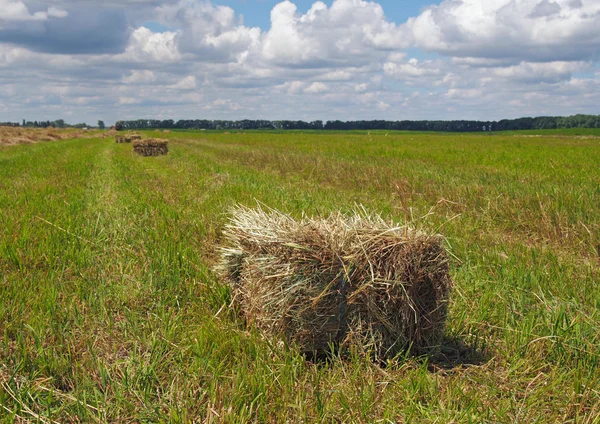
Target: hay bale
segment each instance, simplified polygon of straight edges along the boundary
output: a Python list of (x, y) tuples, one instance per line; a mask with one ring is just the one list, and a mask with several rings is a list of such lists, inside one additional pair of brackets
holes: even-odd
[(116, 143), (131, 143), (142, 139), (141, 135), (137, 133), (124, 133), (126, 134), (119, 135), (115, 135), (115, 139)]
[(324, 219), (304, 218), (298, 221), (277, 211), (237, 207), (223, 233), (229, 245), (221, 249), (221, 261), (218, 269), (222, 277), (231, 285), (234, 303), (248, 322), (261, 330), (280, 335), (297, 345), (302, 352), (321, 355), (331, 348), (355, 346), (380, 361), (403, 351), (423, 352), (439, 344), (444, 331), (451, 280), (449, 276), (449, 261), (441, 236), (429, 235), (405, 226), (396, 226), (375, 215), (358, 213), (351, 217), (336, 214)]
[(168, 146), (167, 148), (168, 141), (163, 139), (147, 138), (149, 139), (137, 140), (133, 142), (133, 151), (143, 156), (153, 156), (166, 155), (168, 152)]

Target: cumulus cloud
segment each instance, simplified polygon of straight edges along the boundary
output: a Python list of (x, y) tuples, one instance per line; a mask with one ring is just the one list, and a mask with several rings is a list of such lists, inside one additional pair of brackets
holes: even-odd
[[(129, 37), (129, 29), (124, 11), (115, 9), (105, 9), (96, 11), (79, 9), (74, 11), (69, 11), (52, 6), (46, 10), (29, 14), (28, 8), (21, 2), (15, 2), (9, 0), (9, 14), (0, 13), (0, 41), (22, 46), (35, 51), (61, 54), (106, 53), (118, 52), (124, 48)], [(10, 6), (20, 5), (24, 8)]]
[(382, 101), (378, 101), (377, 104), (377, 108), (382, 111), (385, 111), (389, 109), (390, 108), (390, 104), (386, 103)]
[(306, 85), (304, 82), (300, 81), (290, 81), (283, 84), (279, 85), (275, 87), (278, 91), (287, 93), (288, 94), (296, 94), (301, 93), (303, 89)]
[(339, 66), (355, 66), (362, 63), (367, 63), (379, 52), (408, 46), (407, 40), (403, 31), (393, 23), (387, 21), (382, 8), (378, 3), (359, 0), (335, 0), (330, 7), (320, 1), (315, 2), (306, 14), (299, 14), (295, 4), (287, 0), (276, 5), (271, 12), (271, 26), (268, 32), (263, 36), (261, 48), (262, 57), (269, 62), (282, 66), (321, 67), (334, 65)]
[(404, 26), (412, 34), (414, 45), (429, 50), (452, 56), (482, 58), (510, 58), (515, 60), (548, 61), (588, 60), (597, 57), (600, 40), (600, 33), (597, 29), (600, 13), (600, 3), (593, 0), (555, 0), (444, 0), (438, 5), (429, 7), (421, 15), (410, 19)]
[(118, 57), (123, 60), (129, 60), (137, 62), (169, 62), (178, 60), (181, 57), (175, 41), (176, 33), (172, 32), (156, 33), (145, 27), (141, 27), (132, 32), (126, 51)]
[(64, 18), (68, 16), (68, 12), (65, 10), (52, 6), (48, 8), (47, 14), (49, 17), (58, 18)]
[(326, 92), (330, 89), (329, 88), (325, 83), (319, 82), (315, 82), (303, 90), (305, 92), (303, 93), (313, 94), (317, 94)]
[(190, 75), (181, 79), (175, 83), (172, 87), (178, 90), (191, 90), (196, 88), (196, 77), (192, 75)]
[(34, 57), (35, 55), (25, 49), (8, 45), (4, 45), (0, 44), (0, 67), (4, 67), (30, 59)]
[(386, 75), (401, 79), (411, 79), (429, 76), (437, 76), (442, 74), (441, 69), (432, 61), (420, 61), (416, 58), (412, 58), (407, 61), (398, 63), (393, 61), (386, 62), (383, 66), (383, 69)]
[(154, 72), (150, 70), (132, 70), (129, 75), (123, 77), (122, 81), (127, 84), (138, 84), (151, 83), (156, 81), (156, 76)]
[(51, 17), (58, 18), (65, 18), (69, 13), (62, 9), (52, 6), (45, 10), (42, 10), (31, 13), (27, 5), (22, 0), (0, 0), (0, 9), (2, 12), (0, 15), (0, 27), (8, 22), (39, 21), (46, 20)]
[(589, 67), (589, 64), (584, 62), (559, 62), (537, 63), (523, 62), (519, 64), (507, 67), (502, 67), (494, 68), (492, 71), (495, 76), (514, 81), (529, 83), (536, 83), (540, 82), (547, 83), (554, 83), (571, 79), (574, 72), (581, 71)]
[(243, 55), (253, 44), (258, 43), (261, 32), (260, 28), (249, 28), (243, 25), (241, 19), (237, 17), (235, 12), (232, 8), (224, 6), (215, 6), (209, 2), (190, 0), (181, 0), (175, 4), (161, 6), (156, 9), (156, 14), (161, 22), (168, 25), (180, 27), (181, 30), (178, 35), (178, 42), (182, 51), (197, 54), (198, 60), (213, 61), (227, 61), (236, 59), (239, 55)]

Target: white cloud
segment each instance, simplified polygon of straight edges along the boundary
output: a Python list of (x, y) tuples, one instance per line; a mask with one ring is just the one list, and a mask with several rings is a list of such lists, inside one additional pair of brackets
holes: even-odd
[(329, 88), (325, 83), (319, 82), (315, 82), (303, 90), (304, 93), (311, 94), (317, 94), (326, 92), (330, 89)]
[(526, 82), (535, 82), (554, 83), (565, 80), (571, 79), (573, 73), (584, 69), (590, 65), (584, 62), (557, 62), (539, 63), (521, 62), (520, 64), (507, 67), (501, 67), (493, 69), (493, 75), (513, 81)]
[(274, 87), (280, 91), (285, 92), (289, 94), (297, 94), (301, 92), (306, 85), (304, 82), (300, 81), (290, 81), (283, 84)]
[(176, 61), (181, 57), (175, 41), (176, 33), (170, 32), (156, 33), (145, 27), (140, 27), (133, 32), (125, 52), (118, 57), (124, 60), (130, 60), (140, 62), (163, 62)]
[(50, 18), (64, 18), (68, 16), (68, 12), (66, 10), (51, 6), (45, 11), (41, 10), (31, 14), (28, 7), (22, 0), (0, 0), (0, 29), (2, 26), (2, 22), (9, 22), (38, 21), (44, 21)]
[(67, 11), (53, 6), (52, 6), (48, 8), (48, 12), (47, 13), (49, 17), (60, 18), (64, 18), (68, 16), (69, 15)]
[(179, 90), (191, 90), (196, 88), (196, 77), (192, 75), (184, 77), (171, 87)]
[(334, 71), (329, 71), (319, 76), (319, 79), (327, 81), (349, 81), (354, 77), (354, 73), (348, 70), (332, 70)]
[(426, 61), (422, 62), (415, 58), (411, 58), (411, 59), (403, 63), (387, 62), (383, 65), (383, 69), (386, 75), (401, 79), (404, 78), (408, 79), (417, 77), (430, 76), (437, 76), (442, 74), (441, 70), (433, 61)]
[(161, 22), (174, 26), (178, 26), (182, 28), (178, 36), (179, 45), (182, 51), (196, 53), (199, 60), (220, 61), (243, 60), (248, 49), (259, 42), (261, 32), (260, 28), (250, 28), (243, 25), (241, 19), (237, 18), (234, 10), (226, 6), (216, 6), (207, 1), (181, 0), (177, 3), (172, 5), (164, 5), (157, 8), (156, 12)]
[(235, 102), (230, 99), (226, 99), (218, 98), (218, 99), (208, 104), (203, 107), (204, 110), (208, 110), (235, 111), (239, 110), (243, 107), (237, 102)]
[(28, 8), (23, 1), (7, 0), (0, 0), (0, 10), (2, 11), (0, 15), (0, 23), (3, 21), (16, 21), (39, 20), (43, 20), (47, 19), (48, 15), (46, 12), (38, 12), (31, 14)]
[(132, 70), (129, 75), (123, 77), (122, 82), (129, 84), (139, 84), (150, 83), (156, 81), (156, 77), (153, 71), (147, 70)]
[(390, 108), (390, 104), (386, 103), (382, 101), (378, 101), (377, 104), (377, 108), (382, 111), (385, 111), (389, 109)]
[(132, 97), (119, 97), (118, 102), (122, 105), (128, 105), (137, 104), (141, 103), (141, 99), (136, 98)]
[(483, 91), (479, 89), (470, 89), (452, 88), (447, 91), (446, 96), (453, 99), (460, 98), (458, 99), (471, 98), (483, 97)]
[(404, 27), (412, 33), (415, 46), (449, 55), (478, 58), (511, 58), (516, 60), (549, 61), (585, 60), (597, 56), (600, 39), (598, 28), (600, 13), (600, 2), (593, 0), (582, 1), (560, 0), (444, 0), (439, 5), (430, 7), (417, 17), (409, 19)]
[(19, 47), (14, 47), (7, 45), (0, 44), (0, 67), (14, 64), (17, 62), (33, 58), (35, 55), (27, 50)]
[(276, 5), (271, 12), (271, 28), (262, 38), (261, 51), (264, 60), (282, 66), (324, 67), (334, 64), (338, 67), (355, 66), (361, 63), (368, 63), (382, 51), (404, 47), (408, 45), (404, 32), (396, 25), (386, 20), (382, 7), (378, 3), (359, 0), (335, 0), (330, 7), (320, 1), (315, 2), (306, 15), (299, 14), (295, 4), (287, 0)]

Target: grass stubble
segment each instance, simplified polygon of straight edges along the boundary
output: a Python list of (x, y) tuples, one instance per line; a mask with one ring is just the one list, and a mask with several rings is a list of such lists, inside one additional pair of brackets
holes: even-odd
[[(147, 159), (132, 154), (130, 147), (100, 139), (78, 139), (0, 148), (0, 422), (316, 422), (600, 422), (600, 390), (598, 366), (600, 338), (599, 248), (600, 242), (600, 148), (597, 138), (560, 133), (541, 136), (389, 133), (239, 134), (176, 132), (164, 135), (171, 147), (169, 155)], [(452, 256), (450, 272), (454, 282), (444, 342), (436, 353), (425, 357), (396, 356), (381, 367), (358, 353), (320, 363), (307, 362), (296, 348), (247, 326), (230, 307), (231, 292), (213, 273), (229, 209), (235, 204), (254, 206), (256, 200), (297, 217), (350, 213), (357, 203), (393, 221), (402, 221), (445, 236)]]

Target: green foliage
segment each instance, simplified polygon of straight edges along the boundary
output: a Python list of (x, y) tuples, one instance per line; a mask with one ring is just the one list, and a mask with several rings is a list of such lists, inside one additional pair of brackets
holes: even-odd
[(137, 130), (163, 128), (170, 129), (240, 130), (259, 130), (263, 129), (278, 130), (321, 130), (340, 131), (357, 130), (416, 131), (471, 132), (531, 130), (567, 128), (600, 128), (600, 116), (590, 115), (577, 115), (568, 117), (549, 117), (523, 118), (497, 121), (475, 121), (459, 120), (443, 121), (439, 120), (433, 121), (388, 121), (382, 120), (360, 121), (342, 121), (338, 120), (323, 122), (319, 120), (310, 122), (283, 120), (278, 121), (258, 120), (246, 120), (234, 121), (195, 119), (180, 120), (175, 123), (172, 119), (164, 120), (154, 120), (142, 119), (119, 122), (123, 129)]
[[(105, 139), (72, 140), (0, 148), (0, 422), (378, 422), (596, 422), (600, 408), (600, 287), (600, 206), (597, 166), (600, 160), (598, 135), (554, 132), (487, 135), (391, 133), (252, 133), (171, 132), (168, 156), (145, 158), (132, 155), (130, 147)], [(254, 207), (256, 200), (296, 216), (352, 210), (357, 202), (396, 221), (408, 221), (445, 235), (454, 258), (451, 274), (455, 281), (445, 344), (430, 358), (397, 358), (382, 368), (351, 353), (349, 359), (330, 358), (322, 363), (307, 362), (290, 346), (258, 334), (229, 309), (231, 294), (211, 272), (228, 208), (238, 203)]]

